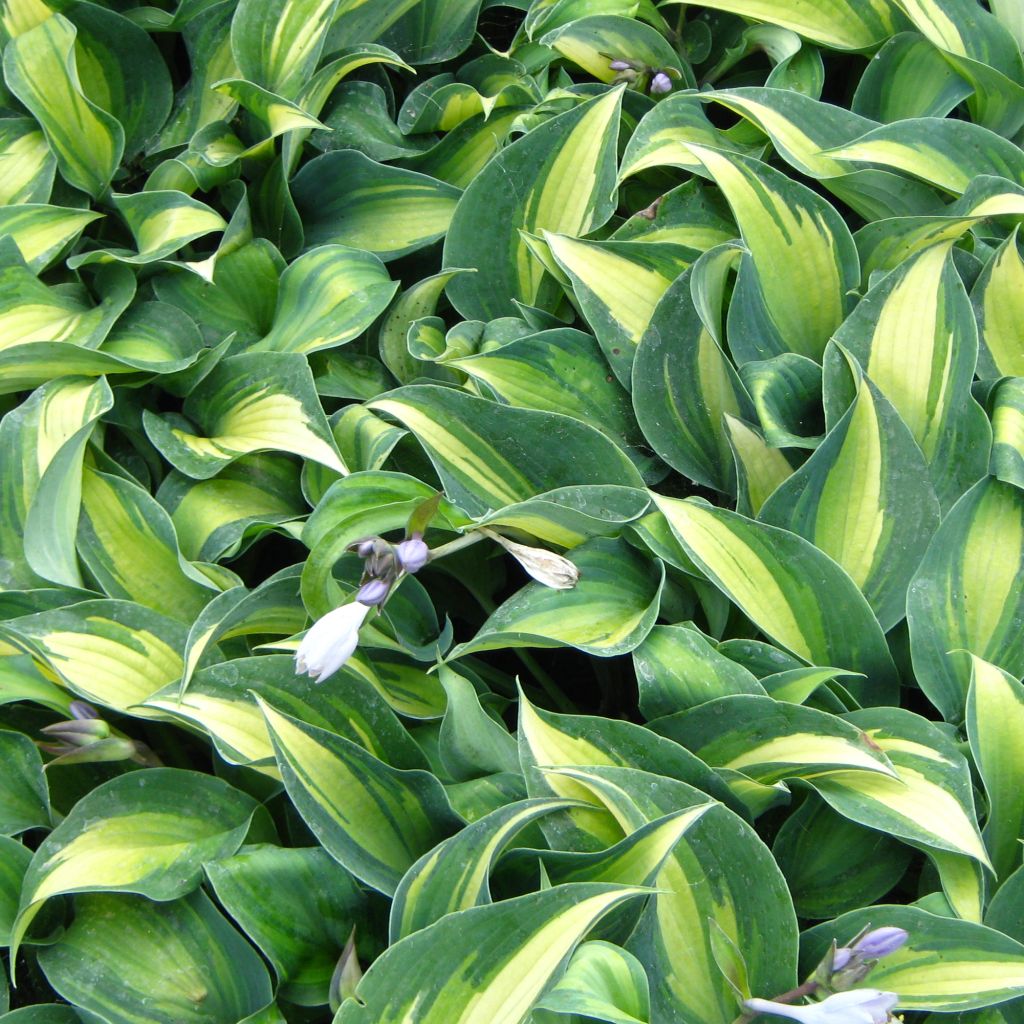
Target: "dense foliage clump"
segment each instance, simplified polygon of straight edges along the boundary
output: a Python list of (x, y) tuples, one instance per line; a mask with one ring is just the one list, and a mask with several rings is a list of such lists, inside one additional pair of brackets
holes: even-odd
[(1024, 998), (1024, 264), (1017, 233), (1024, 216), (1024, 7), (1014, 0), (173, 0), (0, 0), (0, 944), (0, 1023), (48, 1024), (749, 1024), (761, 1013), (809, 1024), (884, 1024), (894, 1012), (1020, 1024)]

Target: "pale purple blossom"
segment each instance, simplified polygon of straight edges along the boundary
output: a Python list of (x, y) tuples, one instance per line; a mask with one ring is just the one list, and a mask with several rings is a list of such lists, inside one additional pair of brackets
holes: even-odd
[(896, 994), (873, 989), (856, 989), (850, 991), (837, 993), (820, 1002), (801, 1005), (794, 1005), (758, 998), (747, 1000), (744, 1005), (748, 1011), (786, 1017), (802, 1024), (886, 1024), (899, 999)]
[(651, 94), (664, 94), (672, 91), (672, 80), (665, 72), (657, 72), (651, 80), (650, 89)]

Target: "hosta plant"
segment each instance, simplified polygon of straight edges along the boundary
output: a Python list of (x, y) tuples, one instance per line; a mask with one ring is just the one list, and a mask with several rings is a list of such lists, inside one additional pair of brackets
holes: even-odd
[(1011, 0), (0, 0), (0, 1023), (9, 1024), (666, 1024), (884, 1024), (894, 1015), (996, 1024), (1024, 1021), (1024, 390), (1024, 8)]

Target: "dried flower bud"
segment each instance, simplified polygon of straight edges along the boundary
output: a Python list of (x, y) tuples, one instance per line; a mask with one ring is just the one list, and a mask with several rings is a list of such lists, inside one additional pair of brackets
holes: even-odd
[(651, 94), (664, 94), (672, 91), (672, 79), (665, 73), (660, 71), (652, 78), (649, 90)]
[(486, 532), (514, 557), (532, 578), (545, 585), (554, 589), (570, 589), (576, 586), (579, 579), (579, 570), (571, 561), (564, 557), (548, 550), (520, 544), (491, 531)]
[(396, 548), (396, 556), (400, 565), (405, 572), (413, 574), (419, 571), (428, 562), (430, 555), (430, 550), (419, 535), (413, 535), (412, 537), (398, 544)]

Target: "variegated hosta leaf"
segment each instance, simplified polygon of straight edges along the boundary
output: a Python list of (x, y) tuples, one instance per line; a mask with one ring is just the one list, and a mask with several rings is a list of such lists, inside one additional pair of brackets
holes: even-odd
[(99, 219), (102, 215), (96, 212), (39, 203), (5, 205), (0, 208), (0, 235), (6, 235), (12, 239), (25, 262), (31, 270), (37, 272), (50, 266), (59, 255), (66, 250), (69, 244), (78, 238), (85, 227)]
[(572, 549), (595, 536), (619, 536), (625, 525), (637, 520), (646, 511), (650, 502), (646, 491), (624, 486), (581, 485), (557, 488), (521, 502), (508, 505), (478, 520), (478, 524), (493, 527), (507, 527), (524, 532), (546, 543)]
[(495, 904), (475, 907), (445, 918), (396, 944), (375, 962), (359, 984), (354, 997), (344, 1003), (338, 1018), (340, 1024), (399, 1024), (410, 1019), (411, 1012), (423, 1024), (516, 1024), (524, 1020), (572, 950), (601, 918), (620, 905), (647, 894), (647, 889), (594, 883), (561, 886)]
[(360, 335), (389, 304), (399, 285), (390, 279), (383, 264), (371, 253), (338, 245), (325, 245), (307, 252), (288, 267), (280, 278), (276, 311), (270, 332), (253, 348), (260, 351), (295, 352), (306, 354), (343, 344)]
[[(384, 394), (368, 407), (396, 418), (416, 436), (437, 470), (448, 496), (473, 515), (484, 515), (558, 487), (570, 485), (608, 484), (642, 488), (641, 477), (628, 458), (606, 435), (567, 416), (503, 406), (467, 395), (457, 390), (430, 385), (415, 385)], [(546, 442), (557, 435), (561, 443), (555, 446)]]
[(719, 653), (707, 639), (694, 629), (682, 625), (668, 626), (656, 626), (633, 654), (639, 692), (639, 708), (649, 722), (731, 694), (764, 694), (764, 688), (749, 670)]
[(780, 485), (762, 507), (758, 518), (804, 537), (842, 566), (865, 595), (884, 631), (901, 621), (905, 613), (907, 587), (939, 522), (939, 507), (930, 482), (927, 466), (908, 428), (892, 406), (867, 377), (861, 383), (855, 401), (804, 465)]
[[(927, 248), (907, 261), (872, 288), (835, 335), (835, 342), (854, 358), (907, 425), (929, 466), (935, 491), (943, 512), (985, 472), (991, 433), (983, 413), (971, 395), (970, 386), (977, 357), (977, 330), (968, 297), (950, 256), (951, 242)], [(834, 422), (849, 400), (849, 371), (837, 348), (826, 357), (826, 415)]]
[(910, 937), (902, 948), (884, 958), (872, 972), (872, 984), (899, 995), (899, 1007), (909, 1010), (954, 1009), (967, 1010), (1006, 1002), (1024, 992), (1024, 947), (1004, 934), (979, 924), (936, 916), (920, 908), (889, 905), (856, 910), (828, 923), (817, 926), (802, 935), (801, 950), (807, 964), (816, 963), (833, 939), (844, 942), (875, 921), (884, 919), (888, 925), (905, 929)]
[(442, 237), (448, 229), (461, 194), (460, 189), (420, 173), (378, 163), (353, 149), (324, 154), (307, 163), (291, 182), (292, 195), (302, 220), (307, 247), (336, 243), (369, 251), (384, 260), (390, 260), (422, 248)]
[(61, 893), (111, 891), (134, 892), (162, 902), (186, 895), (201, 882), (203, 862), (233, 854), (242, 843), (256, 806), (254, 799), (212, 776), (168, 767), (116, 777), (79, 801), (70, 815), (38, 846), (25, 877), (12, 944), (17, 947), (27, 928), (46, 900)]
[(455, 308), (465, 317), (487, 319), (513, 313), (512, 299), (544, 307), (551, 301), (542, 266), (531, 255), (522, 233), (539, 235), (543, 230), (577, 237), (603, 225), (611, 215), (621, 90), (615, 90), (581, 104), (541, 125), (503, 150), (478, 174), (459, 201), (445, 241), (444, 258), (445, 265), (476, 268), (478, 273), (456, 277), (447, 289)]
[(976, 177), (984, 175), (1003, 177), (1018, 185), (1024, 184), (1024, 155), (1018, 147), (988, 129), (967, 121), (926, 117), (905, 120), (876, 128), (850, 143), (828, 151), (827, 155), (836, 159), (857, 164), (877, 165), (906, 173), (954, 194), (962, 194)]
[(306, 623), (306, 613), (299, 599), (299, 572), (297, 567), (289, 567), (275, 574), (250, 591), (243, 586), (230, 587), (206, 603), (191, 624), (184, 657), (185, 665), (179, 692), (184, 693), (194, 672), (214, 645), (225, 639), (256, 634), (272, 634), (290, 636), (302, 630)]
[(544, 816), (573, 805), (573, 801), (553, 798), (539, 798), (509, 804), (477, 820), (424, 855), (405, 873), (395, 893), (390, 913), (390, 940), (395, 942), (440, 920), (449, 914), (491, 902), (490, 874), (496, 860), (523, 829)]
[(644, 639), (656, 620), (663, 579), (663, 567), (638, 554), (621, 540), (597, 538), (571, 551), (572, 559), (579, 572), (579, 581), (570, 589), (561, 590), (533, 581), (499, 607), (485, 622), (473, 639), (454, 648), (449, 659), (483, 651), (517, 646), (538, 647), (571, 646), (601, 658), (628, 653)]
[(278, 297), (279, 281), (286, 264), (277, 249), (267, 239), (256, 239), (218, 257), (212, 270), (212, 280), (208, 281), (196, 274), (181, 270), (153, 279), (154, 289), (161, 300), (177, 306), (199, 323), (212, 343), (234, 333), (240, 346), (251, 344), (271, 331)]
[(489, 715), (470, 679), (456, 672), (446, 665), (441, 665), (438, 672), (447, 699), (444, 717), (438, 730), (438, 751), (440, 761), (447, 775), (456, 781), (467, 781), (483, 774), (516, 773), (520, 770), (517, 741), (505, 727)]
[(298, 468), (283, 455), (256, 455), (243, 457), (221, 470), (213, 479), (195, 480), (175, 471), (168, 474), (156, 495), (171, 516), (182, 552), (189, 558), (210, 561), (233, 555), (264, 533), (297, 519), (307, 511), (299, 489)]
[(660, 299), (668, 287), (683, 272), (693, 256), (688, 250), (669, 245), (641, 242), (588, 242), (545, 231), (545, 239), (557, 264), (568, 274), (575, 296), (602, 348), (606, 359), (624, 386), (629, 387), (634, 352), (649, 324)]
[(324, 847), (358, 879), (387, 894), (393, 894), (404, 872), (424, 853), (461, 825), (436, 777), (422, 771), (402, 771), (391, 768), (347, 739), (277, 711), (258, 697), (285, 785), (295, 806)]
[(988, 868), (988, 858), (975, 820), (974, 803), (967, 763), (955, 744), (934, 725), (903, 709), (889, 708), (854, 712), (848, 720), (866, 732), (890, 762), (899, 779), (875, 773), (836, 771), (810, 781), (831, 807), (852, 820), (919, 845), (936, 854), (960, 854)]
[(689, 555), (717, 586), (767, 634), (802, 659), (812, 664), (836, 666), (866, 674), (867, 680), (850, 682), (850, 689), (866, 704), (888, 703), (898, 684), (897, 673), (877, 620), (851, 578), (825, 554), (793, 533), (754, 522), (737, 514), (696, 503), (654, 495), (654, 500)]
[(231, 46), (235, 61), (245, 77), (256, 84), (285, 97), (294, 97), (315, 70), (338, 6), (338, 0), (275, 0), (271, 8), (256, 0), (242, 0), (235, 11), (231, 26)]
[(534, 707), (521, 697), (519, 733), (520, 760), (531, 796), (556, 796), (589, 804), (543, 822), (545, 833), (553, 849), (577, 850), (598, 850), (618, 842), (625, 833), (622, 822), (602, 808), (602, 801), (587, 788), (574, 781), (570, 770), (597, 764), (651, 773), (686, 783), (691, 792), (700, 791), (731, 805), (739, 806), (713, 771), (697, 757), (675, 743), (626, 721), (596, 720), (585, 716), (557, 715)]
[(107, 596), (133, 601), (189, 622), (218, 594), (211, 580), (182, 557), (172, 523), (164, 509), (142, 488), (123, 478), (85, 468), (82, 479), (82, 513), (78, 527), (78, 552)]
[(0, 154), (5, 171), (4, 180), (0, 187), (0, 202), (5, 205), (22, 204), (45, 204), (50, 196), (56, 168), (56, 161), (43, 134), (32, 118), (9, 117), (0, 120)]
[(593, 940), (581, 944), (573, 955), (564, 975), (555, 986), (542, 1000), (533, 1017), (539, 1024), (562, 1019), (561, 1015), (576, 1014), (617, 1024), (639, 1024), (650, 1019), (649, 982), (645, 968), (637, 958), (622, 948), (600, 940)]
[(754, 695), (736, 695), (719, 698), (652, 723), (653, 729), (691, 750), (709, 765), (741, 772), (762, 783), (771, 784), (784, 779), (818, 775), (833, 770), (856, 770), (881, 773), (893, 779), (894, 773), (887, 759), (865, 733), (836, 717), (813, 709)]
[(81, 377), (60, 377), (38, 389), (25, 403), (8, 413), (0, 424), (0, 447), (5, 469), (0, 478), (0, 494), (5, 514), (0, 523), (0, 585), (7, 589), (32, 588), (51, 580), (75, 586), (81, 582), (73, 545), (79, 508), (81, 469), (85, 445), (98, 420), (113, 404), (112, 392), (104, 379), (91, 382)]
[(619, 174), (620, 180), (650, 168), (672, 166), (698, 174), (703, 164), (690, 147), (694, 145), (754, 156), (762, 151), (762, 147), (749, 146), (714, 126), (707, 116), (702, 103), (692, 94), (683, 93), (667, 97), (644, 116), (627, 144)]
[(18, 840), (5, 836), (0, 836), (0, 912), (0, 945), (9, 946), (11, 929), (17, 913), (18, 901), (25, 872), (32, 857), (32, 852)]
[(616, 71), (610, 67), (609, 55), (628, 55), (630, 59), (655, 68), (671, 68), (683, 75), (683, 69), (679, 56), (660, 32), (638, 20), (614, 14), (595, 13), (594, 15), (576, 18), (540, 37), (539, 44), (550, 47), (600, 81), (611, 83), (616, 78)]
[(608, 380), (608, 363), (593, 336), (571, 328), (556, 328), (516, 339), (497, 348), (446, 361), (445, 365), (460, 370), (484, 385), (500, 400), (514, 406), (567, 414), (583, 420), (609, 436), (641, 466), (648, 461), (638, 450), (644, 444), (626, 390), (614, 380)]
[(0, 836), (16, 835), (29, 829), (49, 826), (51, 818), (50, 800), (39, 751), (28, 737), (19, 732), (0, 730), (0, 758), (4, 766), (6, 779), (4, 791), (0, 798)]
[[(683, 835), (654, 880), (659, 893), (648, 905), (626, 946), (649, 968), (654, 1019), (684, 1017), (710, 1024), (729, 1024), (737, 1008), (734, 991), (716, 964), (709, 920), (714, 921), (734, 947), (743, 951), (752, 990), (777, 992), (792, 986), (796, 966), (792, 946), (797, 924), (785, 882), (770, 854), (746, 823), (725, 807), (713, 804)], [(629, 768), (591, 767), (565, 770), (559, 774), (605, 806), (627, 834), (679, 808), (703, 803), (703, 795), (672, 779)]]
[(999, 247), (988, 262), (972, 288), (971, 297), (978, 323), (980, 347), (978, 373), (985, 378), (1003, 375), (1020, 375), (1024, 370), (1024, 347), (1020, 341), (1024, 322), (1024, 265), (1017, 243), (1018, 233), (1016, 228)]
[(959, 0), (896, 0), (918, 30), (942, 52), (943, 56), (974, 90), (966, 100), (973, 120), (1005, 136), (1013, 136), (1024, 123), (1019, 104), (1024, 96), (1024, 65), (1018, 44), (1010, 32), (993, 16)]
[(793, 466), (782, 451), (769, 445), (761, 432), (745, 421), (725, 413), (723, 418), (728, 440), (736, 468), (737, 511), (741, 514), (753, 517), (758, 515), (765, 502), (777, 488), (793, 474)]
[(787, 879), (798, 916), (815, 920), (827, 919), (884, 897), (902, 878), (914, 852), (902, 843), (841, 816), (820, 798), (809, 795), (787, 819), (772, 843), (772, 852)]
[(4, 78), (8, 87), (35, 116), (47, 139), (61, 174), (69, 184), (97, 198), (106, 192), (124, 153), (125, 135), (123, 127), (116, 119), (87, 97), (82, 89), (76, 64), (75, 46), (76, 28), (62, 14), (54, 14), (9, 42), (4, 48), (3, 61)]
[(329, 986), (336, 964), (354, 925), (362, 916), (364, 897), (354, 880), (321, 848), (289, 849), (267, 844), (242, 848), (236, 855), (205, 863), (205, 871), (219, 902), (270, 960), (279, 981), (281, 997), (300, 1005), (322, 1005), (328, 1001)]
[(68, 266), (77, 267), (93, 262), (117, 261), (132, 264), (145, 264), (164, 259), (191, 242), (211, 232), (223, 230), (227, 225), (222, 216), (209, 206), (178, 190), (154, 190), (131, 194), (113, 196), (113, 203), (130, 228), (138, 250), (134, 254), (127, 250), (96, 250), (71, 258)]
[(1009, 672), (1016, 678), (1024, 674), (1024, 640), (1019, 631), (1020, 606), (1024, 599), (1021, 566), (1024, 550), (1024, 494), (1016, 487), (988, 476), (966, 492), (947, 515), (930, 544), (908, 593), (908, 620), (915, 675), (922, 690), (948, 721), (962, 721), (970, 677), (970, 660), (948, 652), (965, 650)]
[(295, 717), (356, 743), (381, 761), (399, 769), (423, 768), (426, 763), (422, 754), (383, 699), (353, 665), (344, 671), (343, 686), (333, 690), (309, 687), (307, 678), (296, 674), (293, 657), (281, 654), (236, 659), (199, 669), (182, 695), (176, 682), (150, 697), (145, 705), (202, 729), (209, 735), (221, 757), (230, 764), (247, 765), (274, 778), (279, 777), (270, 732), (255, 697), (262, 698)]
[(996, 384), (990, 397), (993, 440), (990, 459), (989, 472), (1000, 480), (1019, 486), (1024, 486), (1024, 435), (1022, 431), (1024, 411), (1024, 379), (1017, 377), (1009, 377)]
[(1021, 834), (1024, 811), (1021, 790), (1013, 783), (1017, 773), (1016, 764), (1024, 737), (1024, 689), (1016, 678), (979, 658), (973, 658), (971, 683), (967, 698), (966, 727), (973, 756), (985, 785), (988, 802), (988, 813), (983, 833), (997, 876), (1003, 880), (1020, 865), (1020, 846), (1016, 838)]
[(972, 92), (971, 85), (959, 75), (936, 47), (917, 33), (905, 32), (893, 37), (879, 50), (862, 75), (853, 100), (853, 108), (859, 113), (883, 122), (892, 122), (915, 117), (944, 117)]
[[(40, 965), (50, 985), (72, 1004), (115, 1024), (206, 1024), (211, 1021), (255, 1020), (254, 1014), (272, 1000), (272, 982), (262, 959), (201, 890), (181, 899), (158, 903), (139, 896), (105, 893), (82, 895), (75, 900), (75, 920), (59, 943), (45, 948)], [(175, 965), (173, 970), (153, 968), (159, 963)]]
[(0, 637), (32, 655), (78, 697), (125, 712), (139, 713), (137, 706), (167, 684), (180, 678), (183, 666), (182, 657), (187, 631), (181, 623), (141, 605), (119, 600), (94, 600), (6, 620), (0, 623)]
[[(288, 452), (308, 458), (341, 473), (346, 472), (316, 394), (308, 363), (299, 353), (251, 353), (223, 359), (190, 394), (184, 405), (184, 416), (161, 417), (146, 409), (143, 422), (153, 443), (178, 470), (195, 479), (207, 479), (243, 455), (267, 450)], [(195, 418), (195, 427), (184, 417)]]
[(740, 363), (789, 351), (820, 361), (827, 341), (851, 308), (849, 293), (859, 283), (859, 261), (850, 231), (835, 209), (815, 193), (760, 162), (696, 145), (690, 148), (727, 197), (750, 255), (744, 258), (737, 293), (732, 302), (729, 315), (730, 349)]
[(828, 47), (855, 50), (869, 49), (882, 42), (905, 24), (895, 4), (889, 0), (871, 0), (863, 4), (850, 0), (836, 0), (825, 5), (807, 4), (797, 0), (700, 0), (700, 6), (725, 11), (788, 28)]

